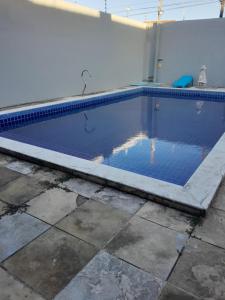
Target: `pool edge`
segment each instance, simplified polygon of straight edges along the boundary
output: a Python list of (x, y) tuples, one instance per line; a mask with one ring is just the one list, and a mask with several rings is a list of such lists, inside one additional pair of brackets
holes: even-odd
[[(0, 151), (27, 160), (60, 169), (95, 182), (108, 185), (126, 192), (134, 194), (162, 204), (195, 214), (204, 215), (210, 205), (225, 174), (225, 134), (223, 134), (219, 140), (188, 181), (183, 187), (170, 183), (126, 171), (103, 165), (54, 151), (0, 137)], [(174, 89), (158, 87), (133, 87), (123, 90), (119, 90), (92, 95), (82, 98), (83, 101), (96, 97), (125, 93), (130, 91), (157, 90), (162, 90), (166, 92), (177, 93), (181, 92), (195, 95), (197, 92), (212, 97), (214, 94), (225, 99), (225, 92), (216, 92), (203, 90)], [(0, 112), (0, 116), (6, 114), (28, 110), (34, 108), (40, 108), (62, 103), (70, 103), (75, 101), (81, 101), (80, 97), (77, 99), (63, 99), (59, 101), (49, 103), (29, 105), (28, 106)]]
[(188, 190), (184, 187), (162, 181), (112, 167), (95, 163), (93, 162), (57, 152), (20, 142), (0, 137), (0, 151), (4, 153), (12, 155), (18, 158), (26, 160), (71, 173), (80, 177), (103, 185), (107, 185), (126, 192), (137, 195), (143, 198), (187, 212), (197, 215), (204, 215), (206, 210), (200, 203), (195, 201), (195, 199)]

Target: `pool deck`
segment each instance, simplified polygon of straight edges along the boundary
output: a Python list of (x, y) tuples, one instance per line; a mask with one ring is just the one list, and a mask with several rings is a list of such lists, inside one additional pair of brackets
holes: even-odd
[(114, 300), (185, 300), (225, 300), (225, 182), (222, 183), (205, 217), (199, 218), (111, 188), (90, 182), (68, 174), (0, 154), (0, 163), (0, 300), (20, 299)]

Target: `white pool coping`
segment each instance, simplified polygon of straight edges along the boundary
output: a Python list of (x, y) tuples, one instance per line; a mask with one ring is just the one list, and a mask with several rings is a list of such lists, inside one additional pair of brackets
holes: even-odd
[[(43, 148), (1, 137), (0, 138), (0, 151), (7, 153), (26, 159), (39, 162), (77, 174), (90, 180), (109, 185), (128, 192), (133, 193), (152, 200), (193, 213), (200, 214), (204, 214), (212, 201), (225, 173), (225, 132), (185, 185), (181, 186), (131, 172), (79, 158)], [(42, 107), (60, 103), (75, 101), (74, 97), (55, 102), (36, 105), (32, 105), (1, 112), (0, 114), (5, 113), (17, 112), (37, 107)], [(97, 94), (98, 96), (111, 94), (121, 92), (121, 89), (113, 92)], [(97, 95), (90, 95), (82, 99), (88, 99)], [(141, 88), (129, 88), (130, 91)], [(77, 100), (81, 100), (79, 96)]]

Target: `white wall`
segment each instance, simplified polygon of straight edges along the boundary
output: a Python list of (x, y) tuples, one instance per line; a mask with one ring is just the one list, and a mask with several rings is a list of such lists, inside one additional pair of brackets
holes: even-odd
[(193, 74), (196, 84), (201, 65), (206, 64), (208, 68), (208, 83), (210, 86), (221, 87), (225, 87), (225, 19), (209, 19), (207, 20), (181, 21), (182, 22), (166, 23), (161, 25), (159, 52), (158, 58), (163, 59), (162, 66), (158, 71), (157, 81), (167, 83), (169, 84), (183, 74)]
[(66, 3), (60, 0), (0, 0), (0, 107), (66, 96), (81, 94), (83, 86), (80, 76), (82, 70), (88, 68), (93, 77), (88, 82), (87, 92), (93, 92), (116, 88), (127, 85), (132, 82), (141, 81), (146, 72), (144, 66), (149, 63), (144, 54), (147, 35), (146, 26), (141, 23), (101, 13), (94, 10), (81, 8), (77, 5)]
[(88, 85), (87, 93), (102, 91), (125, 86), (133, 82), (140, 81), (154, 75), (154, 62), (155, 56), (163, 60), (161, 68), (157, 69), (157, 81), (170, 84), (182, 74), (192, 74), (196, 81), (198, 77), (200, 66), (205, 63), (208, 68), (208, 81), (210, 86), (225, 86), (225, 19), (218, 19), (187, 21), (167, 23), (161, 25), (159, 44), (159, 54), (155, 53), (156, 31), (152, 28), (146, 31), (146, 25), (139, 22), (102, 13), (60, 0), (0, 0), (0, 108), (12, 105), (81, 94), (83, 86), (80, 76), (82, 70), (88, 68), (92, 75), (92, 79), (87, 78)]

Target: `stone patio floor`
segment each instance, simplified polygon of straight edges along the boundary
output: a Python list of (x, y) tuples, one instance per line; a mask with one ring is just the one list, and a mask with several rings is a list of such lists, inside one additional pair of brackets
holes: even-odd
[(198, 218), (113, 189), (86, 181), (58, 171), (29, 163), (1, 154), (0, 159), (0, 300), (28, 299), (41, 300), (45, 299), (70, 300), (178, 300), (225, 300), (225, 181), (221, 186), (214, 201), (205, 218)]

